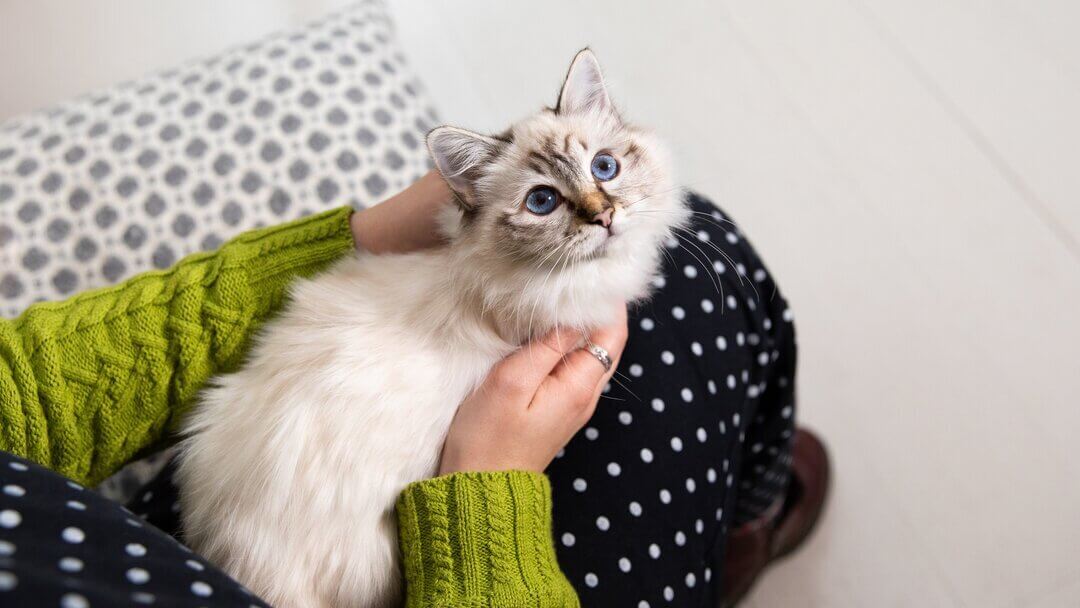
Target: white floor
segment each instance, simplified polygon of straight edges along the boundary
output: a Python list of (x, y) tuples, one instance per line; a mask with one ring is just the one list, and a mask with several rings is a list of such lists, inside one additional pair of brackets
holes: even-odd
[(733, 0), (726, 2), (548, 1), (531, 5), (492, 0), (425, 3), (394, 1), (403, 44), (449, 122), (491, 130), (552, 100), (570, 56), (590, 44), (604, 65), (615, 96), (632, 118), (653, 126), (674, 144), (685, 183), (719, 200), (752, 236), (793, 303), (800, 333), (800, 390), (803, 421), (827, 437), (836, 460), (836, 486), (824, 525), (806, 549), (771, 572), (748, 602), (751, 607), (998, 606), (1056, 607), (1080, 604), (1080, 460), (1072, 456), (1080, 425), (1080, 61), (1080, 4), (1066, 0)]
[[(1071, 457), (1080, 427), (1080, 105), (1080, 3), (1068, 0), (750, 0), (678, 2), (548, 0), (544, 2), (391, 0), (403, 43), (447, 121), (479, 129), (495, 129), (553, 99), (567, 63), (577, 49), (590, 44), (600, 56), (617, 99), (632, 118), (657, 128), (675, 147), (684, 183), (720, 201), (740, 222), (769, 262), (797, 313), (801, 350), (800, 390), (803, 421), (828, 438), (836, 464), (836, 485), (824, 524), (807, 548), (772, 571), (747, 603), (752, 607), (1055, 607), (1080, 605), (1080, 459)], [(0, 116), (227, 46), (346, 0), (237, 0), (224, 20), (213, 0), (159, 0), (152, 12), (135, 0), (95, 0), (112, 11), (88, 29), (75, 26), (103, 13), (69, 0), (41, 0), (36, 4), (0, 2)], [(54, 76), (67, 66), (70, 79), (20, 72), (30, 56)], [(50, 24), (53, 38), (27, 35), (34, 18)], [(54, 22), (79, 7), (88, 12), (66, 30)], [(145, 27), (153, 19), (159, 27), (133, 40), (126, 25)]]

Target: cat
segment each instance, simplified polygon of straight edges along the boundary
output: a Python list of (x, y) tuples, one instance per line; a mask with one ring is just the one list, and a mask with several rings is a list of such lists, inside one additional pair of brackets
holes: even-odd
[(669, 155), (654, 134), (625, 123), (611, 102), (596, 57), (586, 48), (574, 58), (555, 106), (517, 122), (502, 134), (487, 136), (444, 125), (430, 132), (426, 141), (435, 166), (453, 191), (456, 204), (447, 204), (439, 222), (448, 244), (428, 251), (382, 255), (358, 252), (313, 279), (298, 281), (282, 314), (267, 323), (242, 369), (214, 380), (183, 424), (177, 475), (183, 528), (190, 546), (271, 604), (291, 608), (392, 606), (404, 599), (393, 504), (406, 484), (435, 475), (442, 446), (456, 409), (496, 363), (524, 343), (558, 325), (588, 330), (610, 322), (614, 302), (643, 300), (658, 277), (662, 244), (690, 215), (672, 182)]

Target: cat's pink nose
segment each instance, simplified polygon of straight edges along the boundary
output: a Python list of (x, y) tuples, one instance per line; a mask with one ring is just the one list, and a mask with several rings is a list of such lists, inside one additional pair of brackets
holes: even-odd
[(605, 228), (609, 228), (612, 222), (613, 208), (608, 208), (594, 215), (592, 222)]

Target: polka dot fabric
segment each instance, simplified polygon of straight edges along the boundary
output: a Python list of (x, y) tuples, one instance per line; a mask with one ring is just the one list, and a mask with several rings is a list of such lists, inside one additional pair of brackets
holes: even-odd
[(757, 254), (731, 221), (707, 201), (691, 195), (695, 219), (691, 227), (667, 245), (664, 278), (651, 302), (631, 314), (630, 336), (616, 377), (586, 428), (574, 438), (548, 470), (553, 489), (555, 531), (559, 563), (578, 592), (583, 606), (717, 606), (726, 529), (756, 516), (783, 495), (788, 479), (790, 439), (793, 433), (795, 344), (791, 313)]
[(164, 533), (127, 510), (95, 493), (25, 460), (0, 451), (0, 606), (54, 606), (76, 608), (153, 605), (186, 607), (191, 606), (260, 607), (268, 606), (234, 581)]
[(111, 284), (144, 270), (167, 267), (191, 252), (213, 249), (235, 234), (258, 226), (274, 224), (347, 203), (359, 208), (378, 202), (426, 172), (428, 161), (423, 139), (436, 117), (393, 41), (392, 25), (381, 3), (368, 1), (292, 33), (281, 34), (202, 62), (129, 83), (41, 112), (0, 123), (0, 315), (13, 317), (33, 301), (60, 299), (79, 290)]

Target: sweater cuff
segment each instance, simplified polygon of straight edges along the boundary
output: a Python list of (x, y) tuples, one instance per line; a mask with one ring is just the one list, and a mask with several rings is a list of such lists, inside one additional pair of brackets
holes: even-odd
[(454, 606), (465, 605), (578, 607), (576, 594), (558, 567), (552, 538), (551, 489), (547, 478), (539, 473), (511, 471), (507, 472), (459, 473), (413, 483), (402, 492), (397, 503), (398, 522), (406, 582), (407, 606)]

